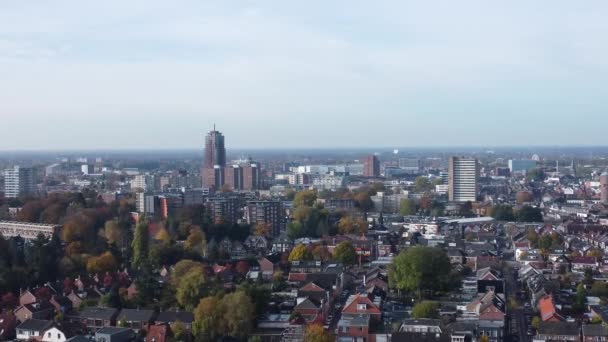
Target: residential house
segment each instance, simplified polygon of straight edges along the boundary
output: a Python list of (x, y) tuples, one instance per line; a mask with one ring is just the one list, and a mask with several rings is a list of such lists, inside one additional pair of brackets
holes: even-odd
[(582, 332), (583, 342), (604, 342), (608, 341), (608, 329), (605, 325), (601, 324), (586, 324), (582, 326)]
[(59, 312), (64, 313), (71, 311), (73, 307), (72, 304), (73, 304), (71, 300), (67, 297), (59, 295), (53, 295), (50, 300), (49, 303), (54, 307), (55, 311), (55, 312)]
[(271, 249), (273, 253), (282, 253), (289, 252), (293, 247), (293, 243), (285, 234), (281, 234), (280, 236), (272, 240), (272, 244)]
[(16, 317), (19, 322), (24, 322), (30, 319), (45, 320), (51, 319), (53, 315), (54, 310), (53, 306), (46, 302), (42, 301), (23, 305), (17, 308), (14, 312)]
[(264, 253), (267, 251), (269, 244), (266, 238), (263, 236), (250, 235), (244, 242), (244, 245), (248, 250), (253, 251), (256, 253)]
[(73, 322), (78, 322), (82, 324), (92, 331), (102, 328), (107, 327), (116, 326), (116, 319), (118, 315), (118, 310), (113, 308), (91, 307), (87, 307), (78, 312), (69, 313), (65, 315), (66, 320)]
[(162, 324), (168, 324), (172, 327), (179, 323), (183, 325), (184, 329), (188, 331), (192, 331), (192, 325), (194, 321), (194, 315), (192, 312), (184, 311), (162, 311), (156, 316), (155, 322), (157, 325)]
[(33, 294), (33, 292), (28, 289), (27, 291), (22, 292), (19, 298), (19, 305), (22, 306), (33, 303), (38, 302), (38, 298)]
[(64, 342), (68, 340), (68, 339), (72, 337), (71, 331), (68, 329), (61, 328), (55, 325), (44, 331), (42, 335), (42, 342)]
[(581, 333), (579, 325), (577, 322), (552, 322), (541, 322), (539, 326), (537, 334), (534, 339), (536, 341), (581, 341)]
[(146, 341), (151, 342), (169, 342), (172, 335), (171, 327), (167, 324), (159, 324), (157, 325), (150, 325), (147, 332), (146, 337)]
[(41, 338), (42, 334), (52, 326), (53, 322), (49, 320), (30, 319), (23, 322), (16, 327), (16, 339), (26, 341), (33, 339)]
[(111, 327), (103, 327), (95, 332), (95, 341), (102, 342), (130, 342), (134, 340), (136, 336), (135, 332), (131, 328)]
[(274, 263), (273, 263), (265, 257), (263, 257), (258, 259), (258, 262), (262, 276), (263, 279), (268, 280), (272, 279), (274, 273), (275, 267)]
[(399, 332), (427, 333), (430, 334), (442, 334), (441, 321), (437, 319), (405, 319), (399, 328)]
[(571, 267), (573, 272), (577, 272), (581, 273), (585, 272), (586, 269), (590, 269), (594, 271), (598, 269), (598, 264), (595, 258), (594, 257), (586, 256), (578, 256), (571, 259)]
[(123, 309), (117, 317), (117, 321), (121, 326), (130, 328), (137, 332), (142, 329), (146, 330), (149, 325), (154, 323), (154, 318), (155, 314), (154, 310), (136, 309)]
[(307, 323), (319, 323), (323, 322), (325, 318), (323, 314), (324, 309), (327, 305), (326, 301), (322, 300), (312, 297), (298, 297), (295, 308), (293, 310), (294, 313), (299, 313), (304, 319)]
[(557, 309), (554, 303), (553, 296), (551, 295), (546, 295), (539, 300), (539, 304), (538, 306), (540, 313), (541, 320), (547, 322), (558, 322), (564, 320), (562, 316), (558, 314)]

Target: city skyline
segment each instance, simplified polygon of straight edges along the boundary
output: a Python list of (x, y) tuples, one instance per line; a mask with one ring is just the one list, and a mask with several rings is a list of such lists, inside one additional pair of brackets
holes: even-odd
[[(515, 2), (502, 6), (477, 1), (428, 3), (382, 1), (372, 6), (354, 3), (258, 4), (188, 2), (181, 7), (156, 1), (126, 4), (114, 0), (85, 7), (71, 0), (52, 3), (3, 2), (0, 6), (0, 97), (2, 118), (12, 125), (0, 139), (0, 150), (73, 148), (100, 149), (148, 148), (198, 148), (213, 122), (230, 136), (233, 148), (400, 146), (457, 146), (597, 145), (590, 137), (602, 136), (607, 104), (602, 87), (608, 79), (606, 40), (608, 26), (601, 14), (607, 5), (601, 2), (587, 2), (574, 8), (567, 1)], [(373, 139), (361, 139), (373, 133)], [(60, 128), (65, 134), (53, 133)]]

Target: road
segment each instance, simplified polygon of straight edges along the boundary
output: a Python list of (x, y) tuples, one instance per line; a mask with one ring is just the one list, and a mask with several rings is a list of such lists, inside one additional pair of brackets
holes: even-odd
[(510, 300), (515, 300), (516, 305), (509, 305), (513, 308), (509, 311), (508, 322), (508, 327), (506, 341), (517, 342), (532, 342), (532, 337), (527, 334), (529, 322), (531, 320), (532, 314), (531, 310), (523, 308), (524, 306), (524, 300), (518, 296), (520, 289), (516, 268), (520, 265), (511, 258), (508, 260), (509, 253), (504, 253), (505, 259), (503, 266), (503, 274), (506, 284), (506, 297)]

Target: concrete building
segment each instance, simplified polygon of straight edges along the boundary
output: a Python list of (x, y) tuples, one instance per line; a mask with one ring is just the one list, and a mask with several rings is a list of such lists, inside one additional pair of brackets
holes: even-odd
[(230, 196), (232, 197), (212, 197), (207, 199), (206, 206), (210, 213), (211, 217), (214, 222), (237, 222), (241, 218), (240, 211), (240, 198)]
[(330, 173), (331, 174), (320, 175), (316, 175), (313, 179), (313, 183), (312, 181), (313, 188), (320, 190), (334, 190), (342, 188), (346, 185), (346, 177), (338, 174)]
[(50, 239), (53, 235), (58, 233), (62, 226), (56, 225), (44, 224), (20, 222), (4, 221), (0, 221), (0, 235), (6, 238), (10, 238), (14, 237), (19, 236), (27, 240), (32, 240), (36, 239), (39, 234), (41, 234)]
[(511, 173), (525, 173), (535, 168), (536, 168), (537, 164), (536, 161), (532, 160), (509, 160), (508, 162), (508, 166)]
[(208, 187), (220, 187), (224, 184), (223, 179), (223, 170), (226, 165), (226, 160), (225, 139), (221, 132), (217, 131), (214, 129), (207, 134), (205, 140), (205, 147), (203, 165), (203, 170), (201, 173), (203, 177), (203, 186)]
[(35, 192), (33, 171), (32, 168), (21, 167), (19, 166), (15, 166), (4, 170), (4, 195), (8, 198), (18, 198), (18, 197), (31, 194)]
[(387, 195), (383, 192), (378, 192), (375, 196), (371, 196), (371, 199), (374, 204), (374, 207), (377, 212), (390, 213), (399, 213), (401, 201), (408, 199), (409, 195), (407, 192)]
[(251, 191), (260, 189), (260, 171), (259, 164), (250, 160), (242, 164), (237, 164), (224, 168), (224, 184), (235, 190)]
[(479, 174), (479, 165), (476, 158), (468, 157), (450, 157), (448, 168), (448, 191), (449, 201), (458, 202), (466, 202), (468, 201), (475, 202), (476, 200), (479, 188), (478, 182)]
[(601, 201), (604, 203), (608, 203), (608, 171), (604, 171), (600, 176), (600, 183), (601, 197)]
[(418, 173), (420, 172), (422, 168), (420, 159), (416, 158), (399, 158), (398, 163), (398, 167), (402, 170), (407, 173)]
[(379, 177), (380, 175), (380, 164), (378, 158), (374, 155), (370, 155), (365, 157), (363, 161), (364, 165), (363, 176), (368, 177)]
[(252, 225), (260, 224), (264, 224), (268, 225), (271, 236), (275, 237), (285, 230), (285, 216), (282, 204), (280, 201), (247, 201), (246, 218), (247, 222)]

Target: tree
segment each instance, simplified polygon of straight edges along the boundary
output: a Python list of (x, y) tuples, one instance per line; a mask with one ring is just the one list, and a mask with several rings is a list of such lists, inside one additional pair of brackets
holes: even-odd
[(586, 294), (584, 286), (581, 282), (577, 287), (573, 305), (573, 309), (577, 312), (582, 312), (585, 310), (586, 300)]
[(187, 259), (179, 261), (174, 267), (172, 274), (171, 272), (171, 277), (170, 281), (173, 286), (176, 287), (178, 286), (181, 279), (188, 273), (192, 270), (195, 269), (203, 270), (203, 265), (202, 263)]
[(451, 265), (448, 256), (443, 250), (434, 247), (416, 246), (407, 249), (403, 251), (395, 258), (390, 266), (389, 278), (391, 285), (399, 289), (417, 293), (421, 298), (424, 290), (435, 292), (448, 289), (450, 282)]
[(245, 275), (248, 273), (250, 267), (248, 262), (244, 260), (243, 260), (236, 262), (235, 270), (240, 274), (244, 276)]
[(148, 229), (149, 225), (147, 220), (145, 217), (141, 217), (135, 228), (132, 245), (132, 263), (133, 267), (138, 267), (148, 258), (149, 238), (149, 233)]
[(106, 222), (104, 226), (104, 235), (109, 244), (117, 244), (122, 241), (123, 235), (117, 220), (113, 219), (106, 221)]
[(306, 327), (304, 337), (304, 342), (330, 342), (334, 341), (334, 337), (332, 334), (325, 330), (323, 326), (319, 324), (312, 324)]
[(260, 222), (256, 224), (254, 228), (254, 235), (259, 236), (268, 236), (270, 231), (270, 224), (264, 222)]
[(433, 301), (423, 301), (418, 303), (413, 307), (412, 312), (412, 317), (417, 319), (426, 318), (437, 318), (440, 316), (438, 311), (440, 307), (440, 303)]
[(195, 304), (203, 297), (206, 283), (202, 269), (194, 268), (187, 273), (180, 279), (179, 284), (176, 289), (176, 299), (179, 305), (187, 310), (192, 310)]
[(165, 227), (161, 227), (155, 236), (155, 240), (160, 241), (162, 244), (167, 245), (171, 243), (171, 237), (169, 233)]
[(221, 325), (223, 334), (233, 337), (241, 339), (249, 335), (253, 328), (253, 322), (252, 317), (254, 317), (255, 309), (249, 297), (243, 291), (239, 291), (225, 295), (222, 299), (220, 309), (222, 316)]
[(326, 261), (331, 259), (332, 257), (331, 253), (329, 251), (326, 246), (321, 245), (317, 245), (312, 251), (312, 253), (316, 261), (317, 260)]
[(317, 198), (317, 194), (315, 190), (302, 190), (304, 191), (297, 192), (294, 197), (293, 203), (293, 207), (296, 208), (303, 206), (312, 207), (314, 204)]
[(492, 208), (489, 215), (499, 221), (514, 221), (515, 219), (512, 206), (508, 205), (500, 205), (500, 204), (493, 207)]
[(193, 226), (190, 231), (190, 233), (183, 246), (188, 250), (196, 250), (202, 252), (205, 242), (205, 236), (201, 229), (197, 226)]
[(427, 177), (422, 176), (418, 176), (415, 180), (415, 191), (418, 192), (423, 192), (428, 191), (432, 189), (432, 185)]
[(112, 272), (117, 269), (117, 264), (116, 260), (112, 254), (108, 251), (100, 255), (92, 257), (88, 259), (86, 269), (87, 267), (87, 272), (92, 273), (99, 273)]
[(301, 221), (295, 221), (294, 222), (290, 222), (287, 226), (287, 235), (289, 239), (294, 240), (296, 239), (304, 236), (304, 227)]
[(289, 261), (313, 260), (313, 256), (312, 254), (304, 244), (299, 244), (293, 248), (289, 255), (288, 261)]
[(534, 316), (531, 321), (531, 325), (534, 329), (538, 330), (541, 322), (540, 317), (536, 316)]
[(417, 211), (416, 204), (413, 200), (409, 199), (405, 199), (400, 202), (400, 214), (405, 216), (414, 215)]
[(368, 224), (364, 219), (359, 217), (355, 218), (351, 216), (344, 216), (339, 220), (338, 225), (338, 229), (341, 234), (367, 234)]
[(517, 213), (517, 220), (520, 222), (543, 222), (543, 217), (541, 209), (532, 207), (530, 206), (523, 206)]
[(482, 334), (479, 339), (479, 342), (490, 342), (489, 336), (485, 334)]
[(207, 297), (200, 300), (200, 301), (194, 312), (195, 319), (193, 323), (193, 332), (197, 339), (201, 341), (215, 341), (216, 339), (221, 333), (219, 329), (220, 322), (222, 318), (222, 312), (220, 312), (220, 300), (216, 297)]
[(334, 254), (334, 258), (345, 265), (354, 265), (357, 261), (357, 255), (355, 249), (349, 241), (343, 241), (337, 245)]
[(539, 242), (539, 236), (537, 232), (532, 228), (528, 230), (526, 234), (526, 238), (529, 240), (532, 245), (533, 246), (537, 246)]

